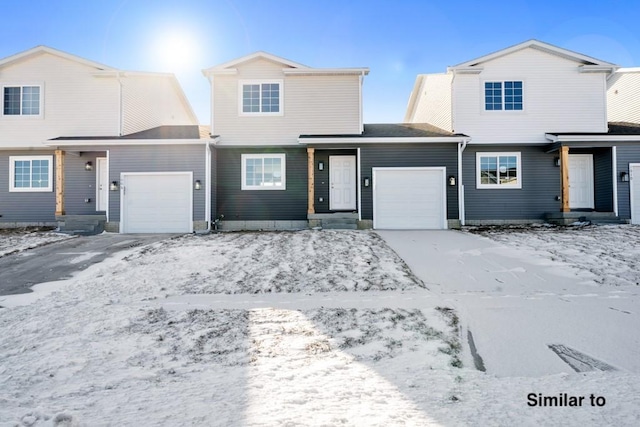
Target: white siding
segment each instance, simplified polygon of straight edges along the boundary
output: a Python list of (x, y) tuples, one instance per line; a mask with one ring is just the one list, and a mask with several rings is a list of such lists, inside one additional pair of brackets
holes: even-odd
[[(527, 48), (482, 64), (483, 71), (479, 74), (459, 74), (455, 76), (453, 87), (454, 108), (453, 127), (455, 132), (471, 135), (474, 143), (516, 142), (521, 143), (543, 143), (548, 142), (543, 135), (547, 132), (607, 132), (606, 109), (606, 77), (600, 73), (579, 73), (579, 63), (531, 48)], [(524, 111), (484, 111), (484, 81), (522, 80), (524, 87)]]
[(636, 71), (618, 72), (611, 77), (608, 82), (607, 98), (608, 108), (608, 121), (613, 122), (625, 122), (640, 123), (640, 70)]
[(47, 53), (43, 53), (6, 66), (0, 69), (0, 85), (42, 85), (41, 95), (45, 104), (40, 117), (16, 116), (0, 116), (0, 147), (33, 147), (42, 148), (45, 140), (61, 136), (85, 135), (92, 136), (100, 136), (117, 135), (119, 119), (118, 94), (117, 81), (112, 78), (97, 78), (92, 75), (97, 69)]
[[(358, 75), (325, 75), (285, 76), (282, 70), (284, 66), (261, 58), (238, 66), (238, 75), (215, 75), (214, 80), (214, 132), (222, 137), (220, 145), (249, 145), (297, 144), (297, 137), (302, 134), (360, 134), (360, 81)], [(284, 103), (282, 103), (283, 116), (239, 116), (238, 79), (274, 79), (283, 80)]]
[(451, 94), (452, 74), (426, 74), (422, 76), (422, 83), (418, 91), (413, 116), (408, 120), (413, 123), (428, 123), (448, 131), (452, 131), (451, 102)]
[(145, 75), (139, 76), (127, 76), (122, 79), (123, 93), (123, 131), (124, 135), (164, 125), (198, 125), (197, 121), (192, 117), (180, 94), (178, 89), (172, 82), (173, 78), (166, 76)]

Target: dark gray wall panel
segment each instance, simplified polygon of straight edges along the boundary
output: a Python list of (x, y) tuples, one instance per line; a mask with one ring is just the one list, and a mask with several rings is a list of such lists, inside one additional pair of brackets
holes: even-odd
[[(372, 179), (372, 168), (377, 167), (446, 167), (446, 177), (453, 175), (458, 182), (457, 163), (457, 144), (372, 144), (361, 147), (361, 176), (363, 180), (367, 177)], [(447, 219), (458, 219), (458, 186), (446, 186), (447, 207)], [(373, 188), (373, 181), (371, 186), (367, 188), (362, 183), (362, 218), (372, 220), (373, 216), (373, 204), (372, 200)]]
[[(222, 214), (226, 220), (307, 220), (307, 155), (306, 148), (291, 147), (235, 148), (217, 147), (217, 178), (218, 182), (217, 203), (217, 216)], [(255, 154), (258, 153), (286, 153), (286, 190), (282, 191), (278, 190), (241, 190), (241, 154)]]
[(601, 212), (613, 212), (613, 203), (612, 164), (612, 156), (610, 148), (593, 149), (594, 167), (594, 192), (595, 210)]
[[(558, 153), (546, 154), (543, 147), (517, 146), (478, 146), (468, 145), (463, 155), (463, 182), (465, 186), (465, 208), (467, 220), (541, 220), (547, 212), (560, 212), (561, 202), (554, 199), (561, 194), (560, 169), (554, 165), (554, 157), (558, 157)], [(476, 152), (521, 152), (522, 180), (522, 189), (476, 189)]]
[(47, 192), (9, 192), (10, 169), (9, 162), (10, 156), (30, 156), (49, 155), (53, 156), (54, 151), (0, 151), (0, 222), (51, 222), (55, 221), (55, 158), (53, 158), (54, 168), (52, 176), (53, 184), (53, 191)]
[[(629, 173), (629, 163), (640, 163), (640, 145), (619, 145), (617, 148), (617, 177), (618, 195), (619, 217), (625, 219), (631, 219), (630, 202), (630, 193), (629, 182), (624, 182), (620, 181), (620, 174), (622, 171)], [(640, 179), (640, 177), (636, 177), (636, 179)]]
[[(357, 150), (353, 149), (334, 149), (328, 150), (320, 149), (316, 149), (314, 156), (314, 165), (315, 171), (314, 175), (315, 189), (315, 213), (327, 213), (331, 212), (329, 209), (329, 181), (330, 174), (329, 165), (329, 157), (339, 155), (351, 155), (356, 156)], [(324, 162), (324, 170), (322, 171), (318, 170), (318, 164), (320, 161)], [(322, 202), (318, 201), (320, 197), (324, 198)]]
[[(96, 157), (106, 157), (106, 153), (102, 152), (84, 152), (80, 155), (67, 152), (65, 156), (65, 213), (71, 215), (96, 215), (96, 178), (97, 168)], [(85, 165), (88, 161), (92, 162), (93, 170), (89, 171), (85, 170)], [(85, 199), (90, 199), (89, 203), (85, 203)]]
[[(193, 180), (199, 180), (204, 184), (206, 179), (205, 168), (206, 148), (203, 143), (196, 145), (167, 145), (145, 146), (114, 146), (109, 149), (109, 181), (120, 181), (120, 173), (125, 172), (193, 172)], [(205, 219), (205, 193), (204, 185), (202, 190), (193, 190), (193, 221), (200, 221)], [(110, 222), (120, 222), (120, 191), (109, 191)]]

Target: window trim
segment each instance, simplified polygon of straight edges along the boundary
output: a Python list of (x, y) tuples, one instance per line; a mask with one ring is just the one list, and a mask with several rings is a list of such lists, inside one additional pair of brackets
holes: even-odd
[[(54, 167), (52, 155), (44, 155), (40, 156), (9, 156), (9, 192), (53, 192), (53, 169)], [(32, 162), (34, 160), (49, 160), (48, 181), (48, 187), (15, 187), (15, 161), (28, 161)]]
[[(509, 114), (514, 113), (521, 113), (526, 110), (525, 103), (526, 96), (525, 95), (526, 85), (524, 79), (487, 79), (482, 81), (481, 88), (481, 101), (482, 111), (488, 113), (505, 113), (505, 112)], [(518, 82), (522, 83), (522, 109), (515, 109), (509, 110), (505, 109), (505, 82)], [(486, 83), (501, 83), (501, 104), (502, 108), (498, 110), (496, 109), (492, 110), (486, 109), (486, 100), (485, 87)]]
[[(238, 80), (238, 112), (239, 116), (251, 117), (262, 116), (284, 116), (284, 81), (281, 79), (259, 80), (254, 79)], [(261, 93), (263, 84), (279, 84), (279, 112), (243, 112), (243, 89), (245, 85), (253, 85), (257, 84), (261, 85)], [(260, 107), (262, 110), (261, 101), (261, 97), (260, 100)]]
[[(44, 85), (41, 83), (2, 83), (2, 89), (1, 93), (2, 99), (0, 114), (3, 118), (42, 118), (44, 114)], [(26, 87), (39, 87), (39, 114), (22, 114), (22, 90)], [(20, 98), (21, 103), (20, 114), (5, 114), (4, 101), (4, 96), (5, 88), (13, 88), (18, 87), (21, 89), (20, 94)]]
[[(275, 191), (286, 190), (286, 153), (253, 153), (251, 154), (241, 154), (241, 190)], [(276, 187), (277, 186), (272, 187), (256, 185), (247, 185), (246, 180), (246, 159), (266, 159), (268, 158), (277, 158), (281, 160), (282, 170), (282, 186)]]
[[(476, 188), (479, 189), (522, 189), (522, 173), (521, 152), (476, 152)], [(499, 157), (502, 156), (516, 156), (517, 180), (516, 185), (508, 184), (500, 184), (499, 182), (495, 184), (483, 184), (481, 181), (481, 157)]]

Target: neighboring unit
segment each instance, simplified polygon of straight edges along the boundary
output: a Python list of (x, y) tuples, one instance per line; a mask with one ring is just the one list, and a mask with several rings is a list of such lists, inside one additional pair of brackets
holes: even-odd
[[(59, 225), (64, 232), (95, 233), (104, 229), (125, 232), (188, 232), (207, 227), (210, 197), (204, 188), (209, 172), (209, 134), (201, 134), (196, 118), (175, 77), (170, 74), (131, 72), (119, 70), (47, 47), (41, 46), (0, 60), (0, 84), (3, 98), (0, 119), (0, 227), (30, 225)], [(202, 191), (193, 191), (194, 180), (202, 182)]]
[(531, 40), (449, 68), (445, 74), (418, 75), (404, 121), (412, 123), (429, 123), (449, 131), (468, 135), (471, 141), (463, 147), (460, 195), (463, 224), (491, 224), (550, 221), (567, 223), (579, 220), (640, 222), (640, 216), (633, 210), (640, 200), (639, 194), (630, 194), (630, 180), (633, 188), (634, 163), (640, 163), (640, 127), (629, 122), (638, 121), (638, 86), (637, 70), (619, 70), (616, 65), (535, 40)]

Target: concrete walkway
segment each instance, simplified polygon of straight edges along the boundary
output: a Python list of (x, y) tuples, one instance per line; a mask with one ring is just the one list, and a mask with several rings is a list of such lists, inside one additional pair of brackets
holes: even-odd
[(37, 284), (70, 278), (74, 272), (83, 270), (92, 265), (102, 261), (109, 256), (119, 251), (138, 246), (152, 243), (170, 237), (169, 235), (139, 235), (106, 233), (101, 235), (91, 236), (80, 236), (76, 238), (53, 243), (0, 258), (0, 295), (11, 295), (31, 292), (31, 287)]
[[(453, 306), (459, 313), (464, 327), (463, 338), (467, 339), (467, 330), (472, 331), (477, 351), (483, 359), (487, 372), (500, 376), (537, 376), (565, 372), (596, 370), (603, 366), (640, 373), (640, 359), (637, 355), (640, 341), (637, 325), (640, 325), (640, 299), (638, 289), (601, 287), (586, 280), (581, 272), (551, 260), (535, 257), (511, 247), (502, 246), (486, 238), (462, 232), (448, 230), (444, 231), (378, 231), (379, 235), (402, 257), (416, 275), (449, 306)], [(567, 349), (579, 361), (569, 363), (556, 353), (558, 348)]]

